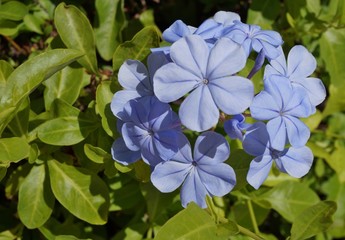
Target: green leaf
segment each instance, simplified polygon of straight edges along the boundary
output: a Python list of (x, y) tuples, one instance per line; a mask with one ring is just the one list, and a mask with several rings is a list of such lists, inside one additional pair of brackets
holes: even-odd
[(0, 5), (0, 18), (5, 19), (17, 21), (22, 20), (27, 13), (28, 11), (28, 9), (26, 5), (18, 1), (9, 1)]
[(320, 51), (321, 57), (325, 63), (327, 71), (330, 75), (330, 79), (333, 86), (337, 88), (345, 85), (344, 81), (345, 77), (345, 71), (343, 71), (343, 62), (345, 62), (345, 44), (344, 46), (345, 38), (345, 29), (339, 29), (329, 28), (321, 35), (320, 44)]
[(18, 111), (14, 117), (9, 124), (8, 127), (10, 129), (14, 136), (19, 137), (26, 137), (26, 136), (28, 132), (29, 119), (30, 107), (30, 101), (29, 97), (22, 101), (22, 103), (18, 109)]
[(111, 82), (109, 81), (102, 81), (98, 86), (96, 92), (96, 107), (97, 113), (99, 113), (102, 119), (102, 124), (103, 128), (110, 137), (116, 138), (116, 136), (118, 136), (116, 125), (117, 118), (114, 115), (111, 110), (110, 105), (112, 99), (114, 94), (112, 92), (110, 88)]
[(141, 184), (141, 190), (144, 197), (146, 201), (147, 208), (149, 220), (153, 224), (165, 211), (167, 207), (171, 205), (175, 194), (171, 193), (162, 193), (158, 190), (150, 183), (143, 183), (145, 184)]
[(280, 1), (278, 0), (253, 0), (248, 11), (248, 15), (247, 22), (249, 24), (254, 24), (258, 25), (264, 29), (272, 29), (272, 25), (275, 21), (275, 19), (279, 16), (280, 12)]
[(73, 104), (78, 98), (80, 94), (81, 89), (85, 86), (84, 76), (84, 72), (83, 68), (73, 68), (68, 66), (63, 69), (52, 76), (43, 83), (45, 86), (44, 97), (45, 109), (50, 111), (50, 106), (56, 98), (62, 99), (69, 104)]
[(188, 204), (187, 208), (183, 210), (167, 221), (160, 230), (154, 240), (166, 240), (171, 239), (171, 240), (194, 239), (223, 239), (217, 236), (217, 226), (212, 218), (206, 211), (202, 209), (193, 202)]
[(106, 223), (107, 219), (109, 204), (109, 196), (108, 189), (104, 182), (95, 174), (91, 174), (84, 169), (75, 167), (60, 163), (54, 159), (47, 161), (49, 169), (50, 183), (54, 194), (58, 201), (69, 211), (77, 217), (91, 224), (101, 225)]
[(2, 95), (0, 97), (0, 134), (15, 115), (21, 102), (43, 81), (81, 56), (80, 51), (68, 49), (55, 49), (41, 54), (28, 60), (15, 69), (7, 79), (7, 83)]
[(41, 27), (41, 24), (45, 22), (43, 21), (33, 14), (27, 14), (24, 18), (24, 23), (26, 27), (27, 28), (31, 31), (32, 31), (39, 34), (43, 34)]
[(80, 64), (93, 73), (97, 74), (98, 70), (96, 54), (95, 41), (94, 33), (91, 25), (87, 17), (76, 7), (72, 5), (66, 5), (65, 3), (61, 3), (55, 8), (54, 22), (58, 32), (61, 38), (64, 43), (68, 48), (75, 49), (79, 50), (85, 54), (83, 57), (78, 60)]
[(262, 200), (263, 200), (269, 203), (273, 209), (279, 213), (287, 220), (291, 222), (295, 220), (298, 215), (305, 209), (319, 202), (319, 198), (317, 194), (304, 184), (297, 182), (291, 181), (287, 181), (279, 184), (274, 187), (270, 190), (264, 193), (256, 199), (253, 199), (256, 203), (260, 205), (260, 202), (256, 200)]
[(0, 34), (6, 36), (13, 36), (17, 34), (21, 25), (14, 21), (3, 19), (0, 18)]
[(7, 62), (3, 60), (0, 60), (0, 87), (2, 84), (6, 84), (7, 79), (9, 76), (13, 71), (14, 70), (12, 66)]
[(27, 228), (32, 229), (37, 228), (43, 225), (49, 218), (53, 210), (55, 198), (54, 197), (49, 184), (49, 180), (46, 175), (45, 167), (44, 163), (40, 165), (34, 165), (29, 174), (25, 179), (22, 184), (19, 190), (18, 209), (18, 214), (20, 219)]
[(339, 86), (335, 86), (334, 84), (330, 84), (328, 88), (329, 92), (329, 96), (326, 103), (326, 106), (323, 112), (322, 111), (323, 119), (331, 114), (345, 110), (345, 98), (343, 98), (343, 94), (345, 90), (345, 85)]
[(137, 223), (131, 224), (118, 232), (116, 234), (112, 240), (142, 240), (143, 238), (143, 236), (149, 227), (147, 223), (142, 223), (141, 222)]
[(329, 232), (333, 237), (338, 239), (343, 238), (345, 237), (345, 231), (344, 233), (345, 225), (345, 204), (344, 206), (345, 198), (345, 183), (341, 183), (336, 175), (333, 175), (329, 180), (322, 185), (322, 189), (323, 191), (327, 196), (327, 200), (331, 200), (336, 202), (337, 204), (337, 210), (334, 215), (333, 218), (334, 222), (333, 224), (327, 232)]
[(10, 138), (4, 138), (0, 139), (0, 150), (1, 148), (0, 155), (0, 163), (5, 163), (5, 164), (13, 162), (17, 162), (29, 156), (30, 147), (26, 140), (26, 139), (18, 137), (14, 137)]
[(331, 201), (323, 201), (306, 209), (298, 216), (296, 218), (292, 225), (291, 232), (291, 240), (301, 240), (309, 238), (314, 236), (319, 233), (327, 230), (333, 222), (331, 218), (335, 212), (337, 208), (336, 202)]
[(297, 19), (298, 18), (302, 15), (304, 9), (305, 11), (306, 7), (306, 0), (301, 0), (297, 1), (293, 0), (285, 0), (286, 7), (289, 13), (293, 18), (293, 19)]
[(103, 164), (105, 159), (108, 158), (112, 159), (111, 158), (111, 155), (105, 151), (101, 148), (93, 146), (90, 144), (85, 144), (84, 147), (84, 151), (86, 155), (88, 158), (96, 163), (98, 163)]
[(6, 175), (7, 171), (7, 167), (3, 166), (0, 166), (0, 183), (1, 181)]
[(345, 148), (343, 147), (338, 147), (340, 148), (336, 148), (329, 158), (325, 159), (326, 161), (332, 169), (336, 172), (340, 182), (344, 183), (345, 181), (345, 160), (344, 162)]
[(7, 199), (11, 199), (15, 196), (16, 196), (21, 184), (29, 173), (32, 166), (31, 164), (27, 163), (24, 164), (19, 166), (9, 175), (9, 177), (6, 182), (5, 190), (5, 194)]
[(52, 102), (50, 110), (50, 114), (52, 118), (65, 117), (78, 117), (80, 114), (81, 113), (79, 109), (75, 107), (63, 100), (58, 98), (57, 98)]
[(39, 126), (37, 129), (38, 138), (43, 142), (48, 144), (60, 146), (64, 146), (73, 145), (80, 142), (86, 138), (91, 132), (98, 128), (98, 125), (91, 119), (87, 119), (86, 117), (74, 116), (69, 117), (61, 117), (47, 121)]
[(113, 69), (116, 73), (120, 67), (126, 59), (130, 59), (142, 61), (151, 53), (150, 48), (159, 47), (160, 38), (155, 26), (151, 26), (144, 28), (134, 36), (132, 40), (126, 42), (118, 46), (114, 53), (113, 58)]
[(112, 59), (113, 54), (116, 48), (122, 41), (121, 32), (126, 24), (126, 20), (124, 12), (124, 0), (96, 0), (95, 4), (98, 18), (97, 26), (95, 29), (96, 44), (98, 51), (103, 59), (108, 61)]
[(243, 151), (245, 150), (239, 149), (230, 154), (230, 159), (226, 162), (234, 169), (236, 176), (236, 184), (233, 190), (234, 191), (241, 189), (247, 185), (248, 184), (246, 178), (249, 168), (250, 163), (253, 159), (254, 158)]

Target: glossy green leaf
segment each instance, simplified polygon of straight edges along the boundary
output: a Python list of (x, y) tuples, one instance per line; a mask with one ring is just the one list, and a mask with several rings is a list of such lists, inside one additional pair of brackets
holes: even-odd
[(50, 181), (53, 192), (58, 201), (70, 212), (77, 217), (89, 223), (98, 225), (106, 223), (108, 214), (109, 202), (109, 196), (108, 189), (104, 182), (95, 174), (91, 174), (84, 169), (75, 167), (60, 163), (55, 160), (49, 160), (48, 162)]
[(76, 7), (72, 5), (66, 5), (65, 3), (61, 3), (55, 8), (54, 22), (58, 32), (61, 38), (64, 43), (68, 48), (75, 49), (79, 50), (85, 54), (83, 57), (78, 60), (80, 64), (93, 73), (98, 73), (98, 68), (97, 63), (95, 41), (94, 33), (91, 25), (87, 17)]
[(248, 11), (248, 15), (247, 22), (249, 24), (254, 24), (258, 25), (263, 29), (272, 29), (272, 24), (273, 24), (280, 13), (280, 9), (281, 5), (279, 0), (253, 0)]
[(330, 28), (325, 32), (323, 33), (320, 40), (320, 51), (321, 57), (325, 63), (327, 71), (330, 75), (330, 79), (332, 84), (336, 87), (344, 86), (345, 82), (344, 83), (345, 75), (345, 71), (343, 71), (343, 62), (345, 62), (345, 45), (343, 44), (345, 41), (345, 29), (338, 29)]
[(30, 147), (26, 139), (18, 137), (13, 137), (11, 138), (4, 138), (0, 139), (0, 150), (1, 148), (0, 155), (0, 163), (5, 163), (17, 162), (29, 156)]
[(38, 127), (37, 131), (38, 137), (40, 140), (48, 144), (60, 146), (72, 145), (80, 142), (86, 138), (90, 132), (94, 131), (99, 126), (92, 119), (90, 120), (85, 117), (73, 116), (69, 117), (61, 117), (47, 121)]
[(21, 105), (19, 106), (18, 111), (14, 117), (9, 124), (8, 127), (10, 129), (14, 136), (19, 137), (24, 137), (27, 135), (28, 131), (29, 120), (30, 106), (30, 100), (29, 98), (25, 98), (27, 99), (23, 100)]
[[(337, 86), (331, 83), (328, 88), (329, 92), (329, 96), (326, 103), (326, 106), (323, 112), (322, 111), (323, 119), (331, 114), (345, 110), (345, 98), (343, 98), (343, 94), (345, 90), (345, 85)], [(343, 83), (338, 83), (341, 84)]]
[(96, 0), (95, 4), (98, 18), (97, 25), (95, 28), (96, 45), (99, 52), (102, 58), (108, 61), (112, 59), (113, 54), (116, 48), (122, 41), (121, 32), (126, 24), (126, 19), (124, 13), (124, 0)]
[(29, 174), (25, 179), (22, 184), (19, 190), (18, 209), (18, 213), (19, 217), (23, 223), (27, 228), (32, 229), (37, 228), (43, 225), (49, 218), (53, 210), (55, 198), (54, 197), (49, 184), (49, 180), (46, 175), (46, 169), (44, 164), (39, 165), (34, 165)]
[(19, 23), (14, 21), (3, 19), (0, 18), (0, 35), (8, 36), (12, 36), (17, 34), (21, 26), (21, 24), (17, 24)]
[(0, 5), (0, 18), (17, 21), (22, 20), (27, 13), (28, 11), (28, 9), (26, 5), (18, 1), (9, 1)]
[(331, 200), (336, 202), (337, 206), (337, 210), (333, 216), (333, 223), (329, 230), (327, 231), (335, 238), (344, 238), (345, 236), (345, 231), (344, 233), (345, 225), (345, 204), (344, 206), (345, 198), (345, 183), (341, 183), (336, 175), (334, 175), (326, 182), (322, 185), (322, 190), (327, 196), (327, 200)]
[(143, 238), (143, 236), (149, 227), (147, 223), (139, 223), (141, 222), (137, 223), (131, 224), (120, 231), (116, 234), (112, 240), (142, 240)]
[(336, 148), (329, 158), (326, 159), (326, 161), (332, 169), (336, 172), (340, 182), (345, 182), (345, 161), (343, 160), (345, 155), (345, 147), (338, 147), (340, 148)]
[(116, 123), (117, 119), (112, 112), (110, 106), (110, 104), (114, 94), (112, 92), (110, 88), (111, 82), (109, 81), (102, 81), (98, 86), (96, 92), (96, 109), (97, 111), (100, 115), (102, 119), (102, 124), (103, 128), (109, 136), (113, 137), (114, 138), (118, 135), (117, 130)]
[(41, 27), (41, 25), (45, 22), (43, 21), (33, 14), (27, 14), (24, 18), (24, 23), (27, 29), (28, 29), (33, 32), (40, 34), (43, 34)]
[(37, 144), (34, 143), (30, 145), (30, 150), (28, 160), (29, 163), (32, 164), (37, 161), (39, 154), (40, 156), (40, 150)]
[(296, 19), (302, 15), (303, 15), (303, 10), (307, 9), (306, 8), (306, 0), (301, 0), (297, 1), (293, 0), (285, 0), (286, 7), (289, 13), (293, 18), (294, 19)]
[(52, 102), (50, 110), (50, 114), (52, 118), (65, 117), (75, 117), (79, 116), (81, 112), (80, 111), (78, 108), (72, 106), (72, 105), (61, 99), (57, 98)]
[(11, 73), (12, 73), (14, 69), (13, 68), (9, 63), (3, 60), (0, 60), (0, 87), (1, 85), (6, 83), (7, 79)]
[(296, 218), (292, 225), (291, 232), (291, 240), (301, 240), (309, 238), (314, 236), (320, 232), (323, 232), (327, 230), (333, 222), (331, 218), (335, 211), (336, 211), (337, 207), (336, 203), (332, 201), (322, 201), (317, 204), (310, 207), (306, 209), (298, 216)]
[(223, 239), (216, 235), (217, 226), (212, 218), (208, 213), (193, 202), (191, 202), (186, 208), (167, 221), (160, 230), (154, 240), (165, 240), (172, 239), (170, 240), (185, 239)]
[(150, 48), (154, 48), (159, 46), (160, 38), (155, 26), (149, 26), (151, 27), (146, 27), (139, 32), (134, 36), (132, 40), (126, 42), (118, 46), (114, 53), (113, 58), (113, 71), (117, 71), (126, 59), (133, 59), (137, 60), (142, 61), (151, 53)]
[[(289, 221), (294, 221), (299, 214), (305, 209), (319, 202), (317, 194), (304, 184), (297, 182), (290, 181), (286, 181), (279, 184), (274, 187), (270, 190), (258, 197), (258, 200), (263, 200), (269, 203), (273, 209), (280, 213), (283, 217)], [(253, 200), (256, 201), (260, 206), (260, 202)]]
[(81, 90), (85, 85), (84, 76), (84, 72), (83, 68), (75, 68), (68, 66), (63, 69), (52, 76), (43, 83), (45, 86), (44, 97), (45, 109), (50, 111), (50, 106), (56, 98), (62, 99), (69, 104), (73, 104), (77, 99), (79, 95)]
[(243, 149), (238, 149), (230, 154), (230, 159), (226, 162), (234, 169), (236, 176), (236, 184), (233, 190), (234, 191), (241, 189), (247, 185), (248, 184), (246, 178), (249, 168), (250, 163), (253, 159), (253, 157), (245, 153)]
[(111, 158), (111, 155), (105, 151), (101, 148), (93, 146), (90, 144), (85, 144), (84, 147), (84, 151), (86, 155), (88, 158), (96, 163), (100, 163), (100, 164), (104, 163), (105, 158)]
[(40, 83), (78, 58), (82, 55), (80, 51), (68, 49), (57, 49), (48, 51), (30, 59), (22, 64), (12, 72), (10, 76), (8, 77), (6, 87), (0, 97), (0, 134), (15, 115), (22, 100), (26, 98)]

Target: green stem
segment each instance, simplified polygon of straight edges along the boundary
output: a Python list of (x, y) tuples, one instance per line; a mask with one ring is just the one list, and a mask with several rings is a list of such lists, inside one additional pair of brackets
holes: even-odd
[(256, 219), (252, 204), (250, 200), (247, 200), (247, 204), (250, 216), (254, 230), (255, 233), (258, 234), (260, 233)]
[(263, 238), (262, 238), (256, 234), (245, 228), (239, 225), (237, 225), (238, 228), (240, 232), (241, 233), (254, 239), (255, 240), (263, 240)]

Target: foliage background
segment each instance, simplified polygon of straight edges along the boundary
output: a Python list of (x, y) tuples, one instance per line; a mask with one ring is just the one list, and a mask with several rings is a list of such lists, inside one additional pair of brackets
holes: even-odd
[[(269, 239), (305, 239), (311, 237), (321, 240), (345, 238), (345, 118), (344, 109), (345, 73), (343, 66), (345, 59), (345, 3), (341, 0), (258, 0), (247, 1), (225, 0), (170, 0), (162, 1), (128, 0), (64, 1), (74, 6), (67, 7), (56, 0), (2, 0), (0, 8), (0, 155), (0, 239), (152, 239), (175, 239), (180, 236), (189, 239), (250, 239), (244, 234), (248, 230)], [(219, 10), (232, 11), (240, 14), (243, 22), (260, 25), (264, 29), (274, 29), (283, 35), (285, 53), (295, 44), (302, 44), (317, 58), (318, 66), (315, 76), (322, 79), (328, 90), (328, 96), (315, 115), (305, 121), (312, 131), (312, 136), (308, 144), (315, 156), (313, 167), (309, 174), (302, 179), (294, 179), (273, 171), (262, 188), (256, 192), (245, 183), (245, 176), (251, 158), (245, 155), (236, 141), (230, 141), (232, 154), (228, 162), (235, 169), (238, 180), (237, 188), (226, 197), (213, 199), (207, 212), (193, 205), (183, 211), (177, 193), (161, 194), (149, 182), (150, 169), (141, 162), (125, 167), (115, 163), (110, 157), (110, 147), (116, 136), (116, 121), (110, 111), (109, 106), (113, 93), (121, 88), (117, 82), (117, 71), (124, 60), (130, 58), (145, 61), (151, 47), (159, 46), (161, 32), (179, 18), (189, 25), (196, 26)], [(262, 71), (253, 78), (257, 91), (262, 87)], [(190, 132), (190, 138), (196, 137)]]

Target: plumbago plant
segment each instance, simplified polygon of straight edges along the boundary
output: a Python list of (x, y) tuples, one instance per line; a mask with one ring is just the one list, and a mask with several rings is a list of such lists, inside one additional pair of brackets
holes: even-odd
[[(70, 5), (43, 0), (32, 2), (6, 1), (0, 5), (0, 34), (20, 55), (26, 53), (30, 57), (19, 63), (9, 57), (0, 60), (0, 238), (7, 239), (266, 239), (331, 239), (344, 237), (345, 166), (341, 158), (344, 152), (344, 103), (339, 97), (343, 87), (340, 63), (344, 60), (343, 48), (345, 15), (337, 10), (343, 6), (339, 0), (322, 6), (318, 0), (295, 5), (293, 1), (285, 1), (283, 7), (278, 0), (252, 1), (247, 13), (247, 24), (236, 12), (218, 11), (195, 28), (177, 19), (161, 32), (154, 23), (151, 9), (142, 10), (138, 19), (125, 15), (124, 1), (96, 0), (93, 12), (97, 13), (92, 24), (87, 16), (89, 5)], [(28, 32), (37, 37), (31, 54), (16, 42), (17, 36)], [(213, 2), (202, 1), (211, 10)], [(271, 30), (275, 19), (277, 31)]]

